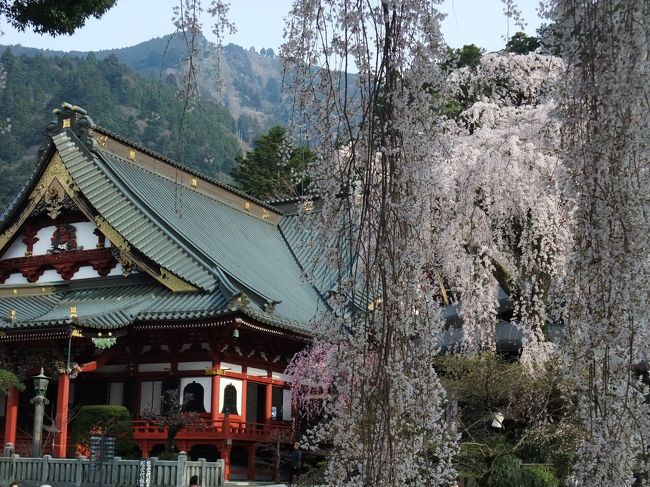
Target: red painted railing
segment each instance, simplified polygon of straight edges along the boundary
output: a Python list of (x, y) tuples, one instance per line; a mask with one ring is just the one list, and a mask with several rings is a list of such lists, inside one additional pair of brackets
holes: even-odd
[[(207, 419), (196, 425), (188, 428), (184, 428), (177, 434), (176, 439), (181, 440), (212, 440), (229, 439), (255, 441), (290, 443), (292, 439), (292, 427), (275, 424), (252, 423), (234, 419), (227, 418), (222, 420), (212, 421)], [(133, 420), (133, 427), (134, 440), (160, 440), (164, 441), (167, 437), (167, 429), (143, 420)]]

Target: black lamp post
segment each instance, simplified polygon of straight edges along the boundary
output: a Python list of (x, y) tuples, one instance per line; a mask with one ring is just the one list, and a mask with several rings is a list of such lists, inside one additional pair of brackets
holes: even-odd
[(40, 374), (33, 377), (33, 381), (35, 393), (35, 397), (31, 401), (35, 406), (32, 451), (32, 457), (41, 457), (42, 441), (42, 436), (44, 409), (44, 406), (49, 403), (45, 396), (50, 378), (44, 375), (43, 367), (41, 369)]

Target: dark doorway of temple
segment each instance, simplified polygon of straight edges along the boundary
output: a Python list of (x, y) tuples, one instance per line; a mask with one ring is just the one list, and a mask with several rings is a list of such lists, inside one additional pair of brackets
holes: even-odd
[(249, 382), (247, 385), (247, 404), (246, 421), (250, 423), (264, 423), (265, 419), (266, 401), (266, 385)]
[(189, 456), (191, 460), (195, 461), (202, 458), (209, 462), (213, 462), (221, 458), (219, 450), (216, 446), (212, 445), (195, 445), (190, 449)]
[(206, 411), (204, 405), (204, 389), (202, 385), (196, 382), (192, 382), (185, 386), (182, 392), (182, 412), (190, 412), (205, 413)]

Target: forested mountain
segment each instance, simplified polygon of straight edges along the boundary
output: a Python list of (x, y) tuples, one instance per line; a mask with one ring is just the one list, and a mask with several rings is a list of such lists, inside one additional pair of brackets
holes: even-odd
[(102, 59), (91, 53), (81, 57), (66, 56), (62, 57), (37, 55), (28, 56), (14, 54), (14, 49), (5, 49), (0, 58), (0, 62), (6, 72), (6, 86), (0, 90), (0, 116), (5, 120), (4, 129), (0, 131), (0, 177), (3, 183), (0, 187), (0, 210), (32, 171), (44, 126), (51, 120), (51, 110), (65, 101), (84, 107), (98, 124), (140, 143), (206, 174), (217, 177), (229, 174), (240, 148), (236, 135), (236, 122), (227, 110), (214, 102), (203, 100), (183, 117), (183, 104), (176, 96), (176, 86), (173, 79), (147, 77), (135, 73), (114, 55), (108, 54)]
[[(199, 33), (195, 41), (201, 52), (196, 60), (199, 67), (198, 84), (202, 97), (223, 105), (229, 110), (235, 120), (237, 131), (244, 144), (251, 144), (253, 140), (274, 125), (280, 124), (285, 125), (290, 116), (288, 104), (282, 102), (282, 86), (283, 80), (282, 63), (272, 49), (262, 49), (258, 52), (253, 48), (245, 49), (232, 43), (224, 47), (221, 57), (217, 60), (215, 46)], [(135, 71), (170, 84), (177, 83), (183, 74), (184, 61), (187, 56), (187, 45), (180, 33), (153, 39), (131, 47), (94, 52), (96, 58), (102, 60), (110, 56), (114, 56)], [(10, 46), (13, 53), (29, 56), (41, 55), (46, 57), (61, 56), (86, 57), (89, 53), (80, 51), (62, 52), (14, 46)], [(0, 46), (0, 52), (7, 47)]]

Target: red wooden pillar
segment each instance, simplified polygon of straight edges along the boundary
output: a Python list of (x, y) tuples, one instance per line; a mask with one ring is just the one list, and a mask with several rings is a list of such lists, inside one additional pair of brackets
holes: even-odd
[(270, 424), (272, 419), (272, 384), (266, 384), (265, 395), (265, 424)]
[(58, 381), (57, 400), (56, 425), (59, 431), (55, 436), (54, 457), (65, 458), (67, 451), (67, 434), (69, 418), (69, 394), (70, 380), (69, 375), (64, 373), (59, 375)]
[[(241, 406), (240, 414), (242, 419), (242, 423), (246, 426), (246, 422), (247, 418), (246, 419), (247, 403), (247, 380), (243, 378), (242, 383)], [(247, 371), (247, 366), (242, 367), (243, 377), (246, 377)]]
[(248, 456), (247, 475), (247, 479), (253, 481), (255, 480), (255, 465), (257, 444), (253, 443), (248, 446)]
[(230, 457), (232, 446), (233, 445), (228, 444), (228, 439), (225, 444), (223, 449), (224, 469), (224, 476), (225, 480), (230, 480)]
[(18, 413), (19, 391), (13, 386), (8, 392), (6, 403), (5, 428), (4, 439), (5, 446), (9, 443), (15, 446), (16, 441), (16, 437)]
[[(216, 423), (218, 419), (219, 412), (219, 405), (220, 381), (218, 375), (213, 375), (211, 379), (211, 418), (212, 426), (216, 428)], [(218, 368), (221, 364), (218, 362), (213, 362), (213, 370)]]

